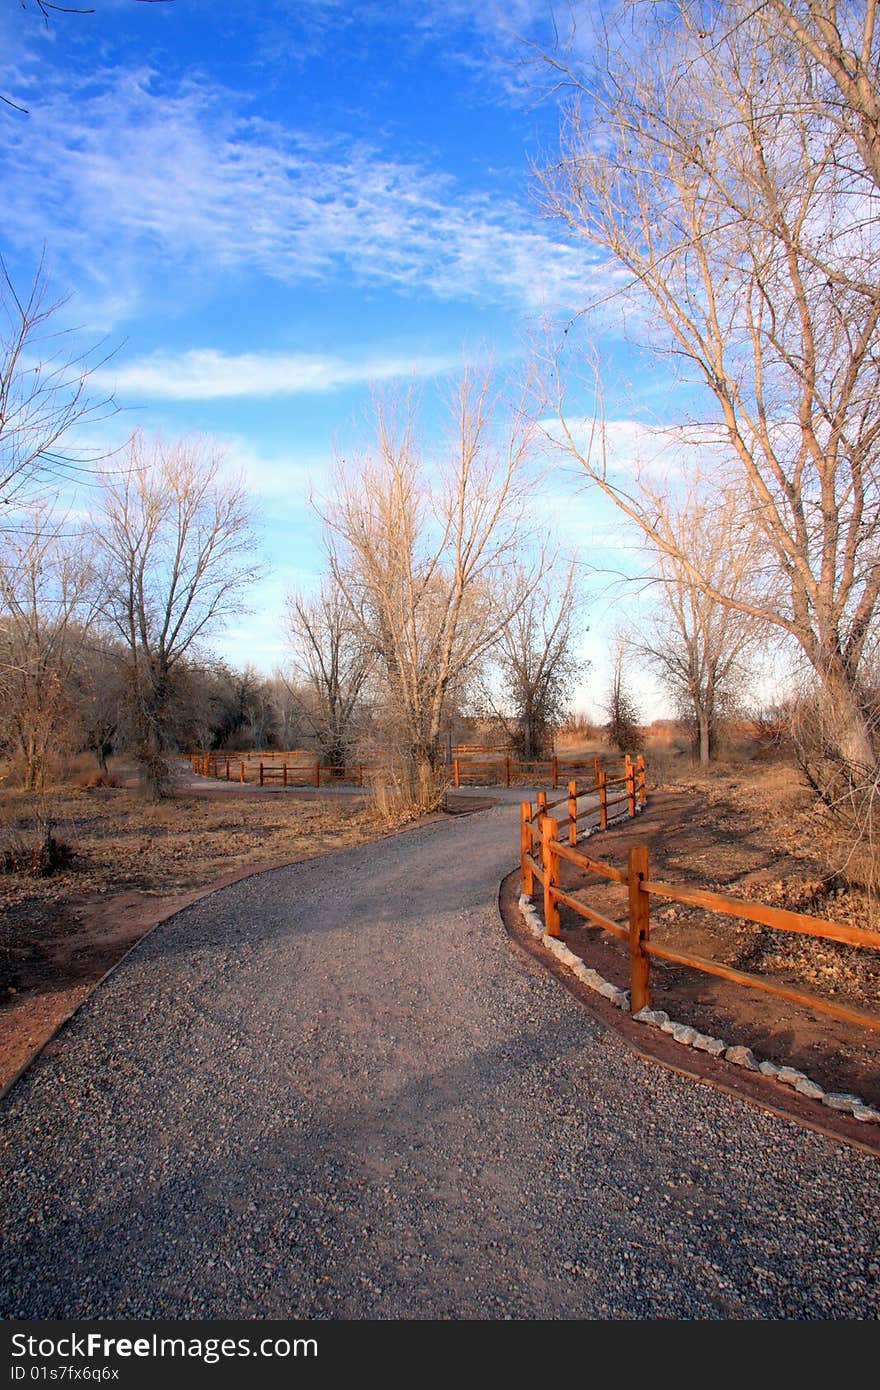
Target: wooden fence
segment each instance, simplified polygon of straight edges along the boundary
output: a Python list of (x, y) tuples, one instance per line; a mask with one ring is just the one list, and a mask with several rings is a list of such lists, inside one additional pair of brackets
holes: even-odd
[(549, 782), (555, 791), (561, 783), (585, 773), (593, 773), (594, 786), (598, 786), (600, 772), (604, 769), (620, 767), (621, 759), (619, 755), (595, 755), (582, 759), (563, 758), (555, 755), (549, 759), (524, 761), (515, 759), (510, 753), (500, 752), (491, 758), (478, 758), (470, 756), (454, 756), (453, 761), (453, 782), (456, 789), (468, 782), (478, 781), (482, 784), (502, 783), (508, 787), (517, 782)]
[[(569, 843), (559, 841), (559, 822), (547, 813), (553, 804), (539, 799), (537, 805), (521, 802), (521, 869), (523, 893), (532, 897), (535, 878), (542, 884), (545, 932), (552, 937), (560, 936), (559, 904), (565, 904), (589, 925), (606, 931), (629, 944), (631, 1012), (650, 1006), (650, 964), (652, 956), (770, 994), (851, 1023), (880, 1031), (880, 1016), (831, 1001), (699, 955), (669, 948), (650, 940), (650, 899), (654, 896), (779, 930), (880, 952), (880, 936), (866, 930), (693, 887), (651, 879), (647, 845), (630, 849), (626, 870), (595, 860), (574, 848), (577, 822), (569, 806)], [(569, 862), (585, 873), (627, 886), (629, 919), (625, 926), (604, 916), (560, 887), (560, 862)]]
[[(194, 753), (190, 755), (191, 770), (200, 776), (262, 786), (275, 785), (320, 787), (342, 782), (362, 787), (373, 777), (382, 775), (381, 765), (358, 762), (343, 768), (332, 768), (315, 757), (305, 758), (302, 750), (246, 753)], [(453, 783), (456, 788), (472, 783), (478, 777), (481, 784), (510, 786), (515, 782), (549, 782), (554, 790), (559, 788), (561, 778), (570, 778), (585, 773), (592, 774), (591, 790), (598, 790), (603, 803), (614, 804), (615, 791), (625, 780), (619, 773), (621, 757), (595, 756), (580, 760), (556, 758), (530, 762), (517, 761), (502, 751), (488, 749), (479, 751), (495, 752), (493, 758), (477, 758), (465, 755), (463, 745), (458, 745), (452, 766)], [(640, 758), (634, 761), (644, 784), (644, 760)]]
[(319, 759), (303, 761), (302, 755), (277, 753), (263, 755), (219, 754), (210, 753), (190, 755), (192, 771), (198, 775), (223, 780), (265, 786), (271, 785), (320, 787), (337, 782), (349, 782), (361, 787), (374, 769), (369, 765), (360, 763), (341, 769), (322, 764)]

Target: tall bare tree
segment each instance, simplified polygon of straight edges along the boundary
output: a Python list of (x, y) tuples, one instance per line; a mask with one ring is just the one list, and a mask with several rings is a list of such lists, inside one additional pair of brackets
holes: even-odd
[[(702, 6), (698, 25), (692, 5), (636, 8), (639, 25), (612, 33), (587, 73), (572, 63), (565, 70), (575, 92), (565, 116), (560, 160), (543, 175), (547, 205), (577, 234), (600, 246), (629, 278), (629, 301), (646, 345), (668, 355), (700, 389), (696, 407), (713, 430), (717, 446), (739, 469), (742, 491), (780, 580), (758, 604), (742, 600), (654, 524), (654, 516), (610, 472), (598, 427), (587, 444), (572, 425), (558, 374), (549, 382), (565, 449), (581, 461), (590, 477), (696, 583), (719, 601), (768, 622), (795, 641), (817, 674), (842, 754), (859, 776), (878, 763), (860, 692), (860, 669), (880, 599), (880, 285), (876, 271), (880, 240), (876, 181), (841, 134), (841, 111), (860, 130), (861, 112), (842, 107), (845, 98), (807, 47), (767, 18), (780, 7)], [(877, 61), (872, 19), (865, 29), (871, 65)], [(791, 15), (808, 8), (818, 24), (818, 6), (790, 6)]]
[(575, 652), (579, 598), (576, 582), (576, 562), (572, 560), (560, 584), (553, 570), (537, 589), (530, 571), (520, 562), (515, 562), (502, 585), (506, 593), (505, 605), (510, 615), (500, 634), (492, 655), (493, 679), (500, 686), (500, 699), (490, 698), (490, 702), (514, 747), (526, 761), (544, 756), (552, 749), (554, 732), (570, 710), (575, 682), (584, 663), (578, 661)]
[(607, 718), (606, 731), (611, 742), (623, 753), (632, 754), (643, 745), (643, 737), (640, 721), (641, 717), (639, 707), (631, 686), (630, 673), (626, 665), (627, 642), (621, 634), (616, 634), (611, 645), (611, 671), (603, 702)]
[(693, 724), (699, 761), (707, 764), (715, 753), (719, 719), (732, 712), (747, 682), (747, 662), (767, 625), (741, 609), (718, 601), (677, 558), (683, 551), (700, 574), (744, 605), (755, 606), (766, 594), (767, 577), (762, 573), (760, 537), (743, 511), (735, 488), (707, 487), (698, 476), (690, 480), (683, 496), (641, 480), (639, 487), (641, 505), (653, 508), (655, 528), (668, 540), (668, 548), (658, 550), (654, 569), (658, 603), (646, 621), (633, 630), (628, 645), (648, 660), (686, 718)]
[[(824, 102), (830, 118), (837, 120), (841, 132), (856, 150), (871, 178), (880, 188), (880, 35), (877, 23), (877, 0), (783, 0), (769, 0), (757, 12), (760, 20), (770, 26), (776, 35), (784, 35), (799, 46), (830, 79), (837, 91), (837, 101), (831, 91), (825, 93)], [(746, 9), (742, 0), (730, 7), (729, 23), (739, 23)]]
[(114, 409), (111, 398), (89, 394), (90, 379), (101, 363), (94, 351), (69, 350), (70, 336), (52, 326), (63, 301), (49, 299), (48, 284), (41, 264), (26, 292), (20, 296), (7, 269), (0, 258), (0, 503), (7, 505), (32, 500), (37, 488), (45, 500), (56, 492), (60, 481), (77, 480), (84, 467), (94, 460), (94, 455), (74, 443), (76, 427), (102, 419)]
[(85, 641), (95, 615), (98, 596), (95, 568), (87, 541), (67, 535), (64, 524), (43, 507), (30, 511), (27, 523), (5, 537), (0, 548), (0, 683), (6, 728), (13, 732), (14, 744), (22, 761), (24, 786), (29, 790), (43, 790), (48, 754), (59, 750), (70, 727), (73, 705), (73, 672), (82, 656)]
[(343, 771), (349, 756), (356, 727), (356, 719), (369, 677), (375, 664), (372, 646), (366, 642), (362, 630), (353, 623), (350, 609), (335, 584), (325, 583), (317, 597), (311, 600), (300, 594), (289, 595), (287, 602), (287, 634), (292, 656), (293, 678), (289, 685), (290, 692), (317, 741), (323, 761), (333, 770)]
[[(498, 401), (492, 397), (489, 377), (466, 372), (451, 402), (449, 435), (432, 473), (421, 455), (411, 401), (398, 423), (380, 405), (375, 450), (352, 464), (338, 463), (334, 492), (324, 511), (331, 575), (362, 635), (375, 652), (387, 690), (387, 702), (400, 727), (411, 794), (422, 803), (431, 800), (441, 759), (440, 736), (449, 696), (493, 644), (513, 614), (510, 602), (497, 597), (496, 582), (521, 550), (526, 496), (525, 467), (532, 437), (519, 412), (501, 431), (497, 428)], [(542, 569), (539, 561), (532, 574), (536, 583)], [(525, 602), (526, 588), (514, 602)]]
[(170, 443), (136, 434), (131, 442), (127, 469), (121, 479), (107, 478), (96, 536), (106, 585), (103, 613), (125, 643), (138, 760), (146, 788), (153, 798), (164, 794), (168, 779), (169, 719), (174, 700), (175, 680), (182, 662), (212, 627), (242, 607), (244, 591), (257, 575), (250, 510), (241, 482), (226, 480), (221, 473), (222, 455), (208, 440), (183, 439)]

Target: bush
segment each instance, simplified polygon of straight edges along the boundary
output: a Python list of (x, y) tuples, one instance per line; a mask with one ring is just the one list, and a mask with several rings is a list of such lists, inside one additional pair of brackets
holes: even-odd
[(69, 867), (73, 858), (73, 849), (54, 834), (53, 822), (48, 819), (37, 825), (36, 829), (28, 834), (20, 831), (11, 832), (0, 849), (0, 872), (7, 874), (17, 873), (33, 877), (47, 877)]

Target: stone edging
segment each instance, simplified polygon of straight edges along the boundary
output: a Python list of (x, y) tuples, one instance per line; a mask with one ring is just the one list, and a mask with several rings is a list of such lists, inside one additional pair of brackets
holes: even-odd
[[(728, 1044), (722, 1040), (702, 1033), (692, 1026), (674, 1022), (665, 1011), (645, 1008), (629, 1016), (641, 1024), (658, 1029), (683, 1046), (723, 1059), (747, 1071), (758, 1072), (780, 1084), (792, 1087), (801, 1096), (818, 1101), (831, 1110), (843, 1112), (864, 1123), (880, 1123), (880, 1111), (850, 1093), (826, 1092), (819, 1084), (797, 1069), (766, 1060), (761, 1062), (749, 1047)], [(630, 1007), (630, 992), (616, 986), (589, 967), (560, 939), (548, 935), (530, 897), (520, 893), (518, 905), (529, 930), (575, 978), (619, 1008), (628, 1011)]]

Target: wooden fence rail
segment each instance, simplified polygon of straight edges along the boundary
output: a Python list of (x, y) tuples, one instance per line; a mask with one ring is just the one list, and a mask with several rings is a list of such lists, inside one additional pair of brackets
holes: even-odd
[[(576, 774), (591, 771), (595, 786), (604, 767), (608, 765), (619, 766), (621, 760), (619, 755), (593, 755), (586, 759), (565, 758), (554, 755), (550, 759), (518, 760), (508, 753), (499, 753), (495, 758), (477, 758), (457, 755), (453, 757), (453, 784), (459, 789), (464, 779), (479, 777), (483, 783), (503, 782), (509, 788), (515, 780), (548, 780), (555, 791), (560, 787), (560, 779), (565, 780)], [(644, 759), (640, 763), (644, 770)]]
[[(514, 780), (527, 779), (533, 783), (546, 777), (554, 790), (559, 789), (561, 778), (567, 778), (569, 788), (573, 774), (587, 771), (593, 774), (592, 783), (583, 790), (598, 791), (606, 822), (607, 810), (628, 797), (631, 815), (636, 802), (645, 800), (645, 765), (643, 757), (623, 759), (623, 775), (609, 775), (621, 768), (621, 758), (595, 755), (586, 760), (553, 758), (545, 761), (521, 762), (502, 752), (492, 760), (455, 756), (452, 769), (454, 787), (460, 788), (463, 779), (480, 772), (483, 782), (502, 783), (510, 788)], [(205, 777), (260, 785), (311, 786), (318, 788), (338, 782), (349, 782), (361, 787), (372, 777), (381, 776), (383, 770), (379, 765), (360, 762), (341, 768), (330, 767), (316, 758), (304, 761), (302, 751), (287, 752), (219, 753), (190, 754), (191, 771)], [(625, 792), (615, 792), (614, 788), (626, 788)]]
[[(880, 1016), (832, 1001), (693, 953), (668, 948), (650, 940), (650, 899), (655, 896), (785, 932), (803, 934), (880, 953), (880, 936), (874, 932), (686, 885), (651, 879), (647, 845), (630, 849), (626, 871), (596, 860), (559, 840), (559, 823), (549, 815), (545, 797), (544, 803), (521, 802), (520, 858), (523, 893), (532, 897), (535, 878), (543, 887), (545, 933), (560, 936), (559, 905), (564, 904), (589, 924), (606, 931), (629, 943), (631, 1012), (650, 1006), (650, 961), (655, 957), (753, 988), (848, 1022), (880, 1031)], [(563, 859), (583, 871), (627, 886), (629, 920), (625, 926), (609, 919), (561, 888), (559, 866)]]
[(190, 759), (192, 771), (198, 775), (221, 780), (260, 785), (305, 786), (320, 787), (343, 781), (362, 786), (372, 773), (379, 770), (369, 765), (360, 763), (342, 768), (328, 766), (317, 759), (308, 762), (288, 760), (285, 754), (268, 757), (216, 754), (191, 754)]

